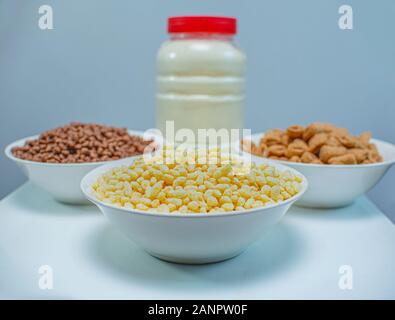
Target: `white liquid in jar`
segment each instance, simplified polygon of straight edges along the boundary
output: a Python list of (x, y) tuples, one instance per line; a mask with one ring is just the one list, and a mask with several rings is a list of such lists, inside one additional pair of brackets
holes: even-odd
[(166, 41), (160, 48), (157, 58), (157, 127), (165, 134), (165, 121), (174, 121), (175, 129), (187, 128), (192, 129), (197, 137), (197, 129), (239, 129), (243, 128), (244, 84), (244, 77), (246, 58), (243, 52), (234, 45), (231, 41), (218, 39), (179, 39)]

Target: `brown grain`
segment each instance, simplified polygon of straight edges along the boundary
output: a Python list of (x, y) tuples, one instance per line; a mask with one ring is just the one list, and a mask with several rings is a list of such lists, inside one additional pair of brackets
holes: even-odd
[(39, 162), (56, 163), (74, 163), (95, 162), (115, 160), (140, 154), (153, 151), (156, 147), (154, 140), (144, 140), (141, 136), (130, 135), (126, 128), (119, 128), (96, 124), (87, 124), (74, 122), (67, 125), (50, 130), (42, 133), (38, 139), (26, 141), (24, 146), (12, 148), (12, 152), (14, 156), (21, 159)]

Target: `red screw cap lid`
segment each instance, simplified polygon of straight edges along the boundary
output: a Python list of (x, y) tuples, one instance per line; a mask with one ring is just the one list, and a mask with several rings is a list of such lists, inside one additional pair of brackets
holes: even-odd
[(208, 33), (231, 34), (236, 34), (237, 28), (237, 19), (232, 17), (201, 16), (181, 16), (177, 17), (168, 17), (168, 33)]

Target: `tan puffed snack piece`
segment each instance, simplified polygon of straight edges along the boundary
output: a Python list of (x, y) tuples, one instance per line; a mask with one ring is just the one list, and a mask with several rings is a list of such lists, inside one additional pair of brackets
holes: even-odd
[(283, 133), (281, 136), (281, 141), (282, 145), (286, 146), (291, 142), (291, 138), (286, 134)]
[(370, 150), (377, 155), (379, 155), (379, 153), (376, 145), (372, 143), (369, 143), (368, 145), (368, 149)]
[(309, 125), (306, 129), (303, 135), (303, 139), (307, 142), (310, 138), (319, 133), (327, 133), (333, 130), (334, 126), (330, 124), (326, 123), (320, 123), (316, 122)]
[(366, 160), (368, 159), (369, 152), (370, 151), (366, 149), (352, 148), (354, 149), (350, 149), (346, 152), (348, 152), (354, 155), (358, 163), (362, 163)]
[(277, 129), (272, 129), (274, 130), (269, 130), (263, 139), (263, 143), (269, 147), (272, 145), (275, 145), (282, 144), (282, 134), (281, 130)]
[[(325, 145), (320, 149), (319, 156), (320, 160), (324, 163), (328, 163), (329, 159), (333, 158), (331, 157), (336, 157), (341, 156), (347, 153), (347, 149), (345, 147), (341, 146), (331, 146)], [(363, 158), (362, 162), (364, 160)]]
[(250, 153), (254, 153), (254, 149), (256, 150), (259, 146), (256, 145), (251, 141), (247, 139), (243, 139), (245, 140), (241, 140), (240, 145), (241, 143), (241, 148), (245, 151)]
[(346, 136), (349, 136), (349, 133), (347, 129), (345, 128), (332, 127), (334, 128), (331, 131), (327, 132), (331, 134), (330, 135), (338, 138)]
[(326, 142), (328, 138), (328, 135), (329, 134), (321, 132), (323, 133), (318, 133), (311, 137), (308, 142), (308, 147), (310, 152), (316, 154), (320, 149)]
[(362, 162), (365, 164), (369, 164), (383, 161), (382, 157), (378, 152), (376, 146), (372, 144), (369, 144), (367, 154), (367, 159), (366, 159)]
[(372, 135), (370, 131), (367, 131), (360, 134), (359, 139), (363, 146), (364, 145), (366, 147), (370, 146), (369, 145), (370, 140), (372, 137)]
[(251, 140), (245, 139), (241, 141), (241, 146), (244, 151), (257, 155), (267, 157), (269, 156), (268, 151), (268, 147), (261, 141), (262, 142), (258, 145), (254, 144), (250, 141)]
[(317, 161), (318, 160), (319, 160), (317, 156), (314, 154), (308, 151), (306, 151), (306, 153), (305, 151), (301, 157), (301, 162), (306, 163), (313, 163)]
[(305, 128), (302, 126), (298, 125), (295, 125), (288, 127), (286, 131), (287, 135), (292, 139), (298, 139), (303, 137), (303, 132), (304, 134)]
[(328, 162), (330, 164), (344, 165), (351, 164), (357, 164), (357, 161), (355, 155), (351, 153), (347, 153), (347, 154), (340, 156), (330, 158)]
[(342, 145), (339, 140), (338, 137), (331, 135), (328, 138), (328, 139), (325, 144), (327, 146), (334, 146), (339, 147), (337, 146), (342, 146)]
[(343, 136), (339, 137), (339, 140), (342, 145), (347, 148), (354, 148), (358, 146), (358, 142), (356, 138), (349, 136)]
[(286, 155), (287, 149), (284, 145), (273, 145), (269, 147), (268, 148), (268, 155), (270, 156), (274, 155), (272, 156), (282, 157)]
[(293, 155), (295, 156), (292, 156), (291, 158), (287, 159), (292, 162), (301, 162), (301, 160), (299, 156)]
[(379, 153), (377, 148), (375, 144), (370, 143), (368, 146), (369, 151), (368, 154), (368, 159), (374, 162), (379, 162), (383, 160), (381, 155)]
[(308, 150), (308, 146), (306, 142), (298, 138), (296, 139), (288, 145), (287, 152), (287, 156), (290, 158), (294, 157), (292, 156), (296, 156), (300, 157), (304, 152)]
[(383, 161), (382, 157), (377, 149), (376, 145), (370, 142), (372, 136), (369, 131), (364, 132), (357, 136), (352, 136), (346, 128), (337, 127), (329, 123), (314, 122), (306, 127), (299, 125), (294, 125), (290, 126), (285, 130), (276, 129), (270, 130), (262, 137), (256, 146), (253, 142), (251, 148), (243, 147), (243, 150), (250, 152), (256, 155), (271, 158), (269, 159), (318, 164), (326, 164), (330, 165), (341, 164), (369, 164)]

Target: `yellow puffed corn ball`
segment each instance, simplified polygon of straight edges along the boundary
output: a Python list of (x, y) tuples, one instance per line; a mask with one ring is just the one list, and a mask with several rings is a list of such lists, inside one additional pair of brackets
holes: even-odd
[(93, 193), (100, 200), (125, 208), (150, 212), (171, 213), (205, 213), (238, 211), (262, 207), (268, 204), (275, 203), (289, 199), (299, 193), (301, 189), (302, 178), (289, 171), (282, 172), (267, 164), (258, 165), (254, 163), (246, 164), (241, 160), (228, 155), (224, 156), (217, 148), (213, 150), (171, 154), (170, 150), (166, 148), (162, 153), (147, 159), (142, 156), (136, 159), (131, 165), (112, 169), (101, 176), (92, 186)]

